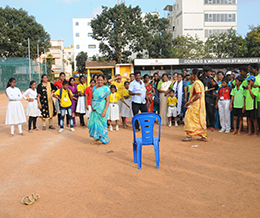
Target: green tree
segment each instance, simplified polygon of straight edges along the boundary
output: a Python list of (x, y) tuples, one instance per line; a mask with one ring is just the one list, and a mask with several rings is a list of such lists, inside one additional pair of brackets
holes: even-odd
[(100, 52), (109, 60), (115, 60), (117, 63), (128, 62), (128, 58), (133, 52), (139, 52), (144, 49), (143, 24), (141, 16), (141, 10), (138, 6), (133, 8), (131, 6), (127, 7), (124, 3), (119, 5), (116, 5), (112, 8), (102, 6), (102, 13), (95, 18), (91, 22), (91, 26), (93, 30), (93, 38), (99, 41), (101, 41), (100, 46)]
[(173, 44), (171, 57), (176, 58), (201, 58), (208, 57), (210, 56), (205, 48), (204, 43), (203, 41), (198, 38), (198, 36), (193, 37), (189, 35), (185, 35), (187, 36), (181, 36), (177, 37), (173, 40)]
[(105, 57), (101, 57), (97, 55), (98, 56), (94, 55), (90, 58), (92, 62), (93, 61), (107, 61), (109, 60)]
[(168, 32), (169, 26), (169, 20), (165, 18), (159, 18), (158, 15), (147, 14), (144, 19), (144, 25), (147, 29), (143, 32), (145, 40), (145, 47), (147, 51), (147, 55), (151, 58), (170, 58), (171, 56), (172, 44), (172, 34)]
[(37, 57), (37, 43), (39, 46), (39, 53), (44, 52), (44, 47), (47, 51), (51, 46), (50, 41), (50, 35), (46, 32), (41, 24), (37, 23), (33, 16), (29, 16), (27, 12), (22, 9), (17, 10), (17, 9), (7, 6), (4, 8), (0, 8), (0, 56), (5, 57), (25, 57), (28, 53), (28, 38), (30, 38), (31, 57), (34, 59)]
[(51, 81), (54, 77), (55, 76), (51, 73), (53, 72), (52, 69), (53, 58), (51, 54), (49, 54), (46, 59), (47, 71), (47, 75), (50, 80)]
[(88, 57), (88, 56), (87, 52), (83, 52), (83, 51), (79, 53), (76, 57), (76, 63), (77, 71), (81, 73), (83, 73), (85, 70), (85, 62), (87, 61)]
[(231, 29), (230, 29), (226, 32), (219, 34), (214, 34), (209, 37), (205, 43), (206, 49), (208, 52), (212, 53), (213, 56), (219, 58), (224, 58), (241, 57), (245, 57), (247, 53), (247, 47), (245, 41), (241, 36), (237, 36), (235, 30)]
[(245, 42), (247, 46), (248, 51), (246, 56), (249, 57), (259, 57), (260, 55), (260, 25), (259, 25), (255, 27), (254, 26), (250, 26), (250, 30), (245, 38)]
[(74, 66), (74, 61), (71, 61), (70, 63), (72, 67), (72, 72), (74, 72), (75, 71)]

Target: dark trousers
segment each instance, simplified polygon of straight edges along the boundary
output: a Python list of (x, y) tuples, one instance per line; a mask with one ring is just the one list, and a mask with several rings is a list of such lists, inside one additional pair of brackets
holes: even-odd
[(215, 119), (215, 99), (213, 98), (206, 97), (205, 100), (206, 108), (206, 112), (209, 120), (208, 125), (209, 127), (213, 127), (214, 129)]
[(29, 116), (28, 125), (28, 130), (31, 130), (31, 126), (33, 122), (33, 129), (34, 129), (38, 128), (36, 127), (36, 123), (37, 117), (33, 117)]
[[(147, 105), (145, 104), (141, 104), (133, 102), (132, 103), (132, 107), (133, 115), (136, 116), (134, 115), (138, 114), (139, 110), (142, 112), (147, 112)], [(138, 129), (139, 131), (139, 124), (137, 120), (135, 123), (135, 129)]]
[(83, 126), (85, 126), (84, 118), (84, 114), (80, 114), (80, 124)]
[[(67, 113), (66, 115), (67, 125), (71, 124), (70, 123), (69, 115)], [(60, 127), (61, 114), (58, 114), (58, 124)]]

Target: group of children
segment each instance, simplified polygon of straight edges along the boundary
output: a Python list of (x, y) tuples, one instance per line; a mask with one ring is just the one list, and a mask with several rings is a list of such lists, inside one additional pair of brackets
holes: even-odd
[[(117, 88), (115, 85), (111, 85), (110, 88), (111, 93), (110, 96), (109, 112), (108, 121), (109, 130), (112, 131), (113, 131), (112, 121), (115, 121), (116, 125), (116, 128), (115, 128), (118, 132), (119, 128), (119, 125), (118, 125), (120, 117), (120, 111), (123, 122), (123, 127), (126, 128), (127, 126), (126, 121), (128, 117), (133, 117), (131, 103), (131, 97), (129, 94), (129, 82), (125, 80), (124, 85), (125, 89), (124, 89), (122, 98), (117, 92)], [(118, 103), (119, 99), (123, 103), (120, 110)]]
[[(127, 127), (126, 121), (127, 117), (132, 117), (131, 101), (131, 97), (128, 90), (129, 88), (129, 82), (125, 80), (124, 85), (125, 89), (123, 91), (123, 96), (120, 96), (117, 92), (117, 88), (114, 84), (109, 87), (111, 92), (109, 101), (109, 107), (108, 126), (110, 131), (113, 131), (112, 121), (116, 124), (115, 128), (118, 132), (119, 129), (120, 111), (123, 122), (124, 129), (126, 127)], [(91, 79), (89, 88), (86, 85), (84, 76), (80, 76), (79, 80), (80, 82), (78, 86), (77, 85), (78, 95), (78, 99), (76, 109), (74, 113), (79, 114), (81, 126), (85, 127), (84, 114), (88, 119), (92, 109), (91, 105), (92, 101), (92, 94), (94, 90), (96, 87), (96, 78)], [(124, 104), (120, 105), (119, 104), (119, 100)]]
[[(18, 125), (19, 134), (23, 136), (22, 127), (22, 123), (26, 123), (26, 119), (22, 103), (19, 101), (23, 98), (28, 102), (27, 107), (27, 111), (26, 115), (29, 117), (28, 122), (28, 132), (31, 133), (34, 131), (38, 131), (37, 125), (36, 125), (38, 117), (41, 117), (41, 113), (39, 103), (39, 94), (37, 94), (36, 83), (35, 81), (31, 81), (29, 85), (29, 89), (28, 89), (22, 94), (19, 88), (15, 87), (16, 83), (15, 78), (10, 78), (7, 85), (6, 92), (9, 102), (7, 107), (6, 116), (6, 120), (5, 124), (11, 125), (11, 136), (15, 135), (14, 134), (14, 125)], [(72, 101), (74, 98), (72, 92), (68, 89), (69, 83), (65, 79), (62, 84), (62, 88), (53, 93), (54, 98), (58, 99), (60, 107), (60, 111), (61, 115), (60, 118), (60, 128), (59, 132), (62, 132), (64, 128), (64, 121), (65, 113), (67, 112), (70, 123), (71, 131), (75, 131), (73, 127), (72, 108)]]
[[(232, 89), (228, 84), (229, 81), (227, 77), (224, 77), (222, 81), (222, 87), (218, 91), (216, 106), (219, 110), (219, 114), (221, 127), (220, 133), (224, 132), (226, 133), (230, 133), (231, 125), (231, 118), (230, 114), (233, 109), (234, 121), (234, 134), (241, 134), (242, 125), (243, 121), (243, 117), (245, 114), (248, 119), (248, 134), (251, 135), (252, 133), (252, 122), (254, 127), (254, 135), (257, 136), (257, 103), (259, 96), (259, 88), (253, 86), (256, 80), (255, 76), (251, 75), (244, 80), (243, 76), (238, 76), (235, 80), (235, 87)], [(239, 121), (238, 129), (237, 127)]]
[[(231, 125), (231, 118), (230, 114), (233, 110), (234, 122), (234, 134), (241, 134), (242, 123), (244, 114), (248, 117), (248, 133), (252, 135), (252, 124), (253, 122), (254, 135), (257, 135), (257, 103), (259, 96), (260, 89), (254, 85), (256, 77), (251, 75), (247, 77), (237, 76), (233, 83), (233, 88), (230, 87), (230, 82), (227, 76), (222, 79), (221, 86), (217, 92), (216, 107), (219, 113), (221, 128), (220, 132), (230, 133)], [(89, 117), (92, 109), (91, 105), (92, 101), (92, 94), (96, 86), (96, 82), (95, 78), (91, 79), (89, 88), (86, 85), (84, 76), (80, 76), (78, 85), (75, 84), (75, 79), (71, 77), (69, 81), (65, 80), (65, 73), (60, 73), (60, 80), (53, 84), (58, 88), (52, 95), (57, 99), (55, 107), (59, 115), (59, 122), (60, 128), (59, 132), (63, 132), (64, 128), (64, 118), (67, 113), (67, 125), (70, 126), (71, 131), (75, 131), (74, 127), (75, 123), (75, 116), (78, 115), (80, 119), (80, 125), (85, 127), (85, 120), (84, 116)], [(38, 105), (38, 97), (35, 80), (30, 82), (30, 88), (22, 94), (19, 88), (15, 87), (16, 82), (14, 78), (10, 78), (6, 91), (9, 101), (6, 116), (6, 124), (11, 124), (11, 135), (14, 135), (14, 125), (18, 124), (19, 134), (23, 135), (21, 124), (26, 122), (24, 111), (20, 100), (23, 98), (28, 101), (27, 107), (28, 125), (28, 132), (38, 131), (36, 124), (37, 117), (41, 117), (41, 112)], [(109, 107), (108, 126), (110, 131), (113, 131), (112, 121), (116, 123), (115, 128), (118, 132), (119, 128), (120, 113), (123, 123), (123, 128), (127, 127), (126, 119), (133, 116), (131, 98), (129, 91), (129, 81), (124, 81), (124, 87), (123, 94), (119, 95), (116, 86), (112, 84), (110, 87), (111, 92), (109, 102)], [(167, 98), (169, 126), (173, 125), (178, 126), (177, 119), (178, 112), (177, 109), (177, 98), (175, 95), (174, 90), (170, 90)], [(192, 80), (188, 87), (188, 93), (192, 84)]]
[[(65, 78), (65, 74), (62, 72), (59, 79), (53, 84), (58, 88), (52, 95), (54, 99), (54, 103), (55, 109), (58, 114), (58, 123), (60, 127), (59, 133), (64, 132), (64, 123), (65, 115), (67, 115), (67, 125), (70, 126), (71, 131), (75, 131), (74, 126), (76, 124), (75, 119), (75, 115), (79, 116), (81, 127), (86, 127), (84, 115), (88, 118), (92, 110), (91, 104), (92, 102), (92, 93), (96, 86), (96, 82), (95, 78), (91, 79), (89, 88), (86, 86), (84, 75), (80, 76), (79, 81), (79, 85), (75, 84), (75, 78), (70, 78), (69, 82)], [(28, 132), (39, 131), (36, 125), (37, 117), (41, 117), (41, 111), (39, 108), (39, 104), (38, 100), (39, 94), (37, 94), (36, 81), (31, 81), (28, 89), (22, 94), (19, 88), (15, 87), (16, 83), (15, 78), (10, 78), (9, 83), (8, 81), (6, 92), (9, 102), (6, 114), (6, 124), (11, 126), (11, 135), (14, 136), (14, 125), (18, 124), (19, 134), (23, 136), (22, 129), (22, 123), (26, 122), (26, 119), (23, 107), (20, 101), (23, 98), (28, 101), (26, 115), (29, 117), (28, 122)], [(123, 94), (122, 98), (117, 92), (117, 89), (115, 85), (111, 85), (110, 88), (111, 92), (109, 106), (109, 111), (108, 124), (110, 131), (113, 131), (112, 122), (116, 123), (115, 129), (119, 131), (119, 111), (121, 114), (124, 128), (127, 127), (126, 121), (128, 117), (133, 117), (131, 106), (131, 97), (129, 94), (129, 82), (125, 80)], [(120, 110), (118, 103), (119, 99), (122, 103)]]

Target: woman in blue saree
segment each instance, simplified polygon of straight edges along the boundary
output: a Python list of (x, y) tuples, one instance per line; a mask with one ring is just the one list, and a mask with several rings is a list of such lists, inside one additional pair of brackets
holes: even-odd
[(94, 138), (94, 143), (100, 141), (104, 144), (110, 143), (109, 142), (107, 127), (107, 122), (109, 111), (108, 106), (109, 108), (110, 89), (106, 86), (104, 86), (104, 75), (98, 75), (97, 82), (97, 86), (93, 88), (92, 101), (91, 105), (92, 107), (92, 111), (89, 116), (88, 125), (90, 136)]

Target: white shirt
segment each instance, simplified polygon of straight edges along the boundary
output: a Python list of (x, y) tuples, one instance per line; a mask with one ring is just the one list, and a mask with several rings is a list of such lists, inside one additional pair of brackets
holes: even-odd
[(26, 90), (23, 94), (23, 98), (26, 99), (28, 99), (26, 97), (28, 94), (29, 99), (34, 99), (34, 101), (37, 97), (37, 93), (36, 89), (34, 90), (33, 90), (30, 88)]
[(22, 95), (20, 89), (15, 87), (14, 88), (8, 87), (6, 90), (6, 94), (9, 100), (12, 100), (17, 101), (22, 99)]
[(129, 91), (130, 91), (136, 94), (137, 93), (141, 93), (141, 96), (135, 95), (132, 96), (132, 102), (140, 104), (146, 104), (146, 99), (145, 101), (146, 93), (146, 89), (144, 84), (142, 80), (140, 80), (141, 84), (135, 80), (131, 82), (129, 87)]

